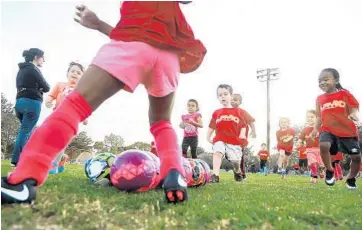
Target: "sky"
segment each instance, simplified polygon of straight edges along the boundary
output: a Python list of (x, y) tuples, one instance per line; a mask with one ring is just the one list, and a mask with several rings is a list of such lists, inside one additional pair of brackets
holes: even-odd
[[(271, 147), (276, 145), (275, 134), (278, 128), (278, 119), (285, 116), (290, 118), (293, 124), (300, 125), (304, 124), (306, 110), (314, 108), (316, 98), (321, 92), (318, 86), (318, 77), (321, 70), (330, 67), (338, 69), (342, 86), (350, 90), (357, 100), (362, 101), (362, 32), (361, 28), (362, 16), (362, 2), (358, 0), (303, 0), (206, 1), (199, 0), (181, 7), (197, 38), (201, 40), (207, 48), (208, 52), (201, 67), (193, 73), (182, 75), (179, 83), (172, 120), (181, 144), (183, 133), (178, 126), (182, 114), (186, 112), (187, 101), (191, 98), (198, 100), (205, 127), (199, 130), (199, 145), (207, 150), (211, 150), (211, 145), (206, 140), (207, 127), (213, 111), (221, 107), (215, 95), (218, 84), (231, 84), (236, 92), (243, 96), (243, 106), (256, 120), (257, 139), (250, 139), (250, 143), (257, 148), (266, 140), (266, 84), (258, 81), (256, 77), (256, 70), (262, 68), (280, 68), (280, 79), (271, 82)], [(107, 37), (95, 31), (84, 28), (73, 21), (75, 5), (85, 4), (103, 20), (112, 25), (119, 21), (119, 1), (1, 1), (1, 63), (0, 67), (1, 83), (1, 91), (14, 104), (16, 95), (15, 80), (19, 62), (23, 62), (22, 51), (34, 47), (44, 49), (46, 62), (42, 70), (44, 76), (52, 87), (59, 81), (66, 81), (66, 71), (69, 63), (75, 59), (87, 66), (102, 45), (110, 41)], [(111, 133), (122, 136), (128, 145), (136, 141), (152, 142), (152, 137), (149, 131), (147, 112), (148, 108), (148, 100), (145, 88), (141, 85), (133, 95), (122, 91), (104, 103), (90, 118), (87, 126), (80, 125), (80, 131), (85, 131), (96, 141)], [(51, 110), (43, 107), (39, 124), (50, 114)]]

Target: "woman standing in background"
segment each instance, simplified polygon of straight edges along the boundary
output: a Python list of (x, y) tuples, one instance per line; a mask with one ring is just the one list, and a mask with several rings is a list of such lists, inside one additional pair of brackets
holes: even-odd
[(41, 106), (43, 99), (43, 93), (47, 93), (50, 89), (49, 84), (47, 83), (38, 67), (42, 67), (44, 60), (44, 52), (37, 48), (32, 48), (23, 52), (23, 57), (25, 58), (25, 62), (19, 63), (19, 69), (16, 80), (17, 94), (15, 108), (16, 115), (20, 122), (20, 126), (16, 140), (13, 152), (11, 163), (12, 166), (16, 166), (23, 148), (24, 147), (40, 117)]

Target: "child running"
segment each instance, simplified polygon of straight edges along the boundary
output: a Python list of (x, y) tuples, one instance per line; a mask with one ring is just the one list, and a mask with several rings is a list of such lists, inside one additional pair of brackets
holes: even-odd
[(299, 164), (300, 174), (303, 175), (304, 175), (304, 172), (308, 170), (308, 164), (307, 153), (306, 151), (307, 149), (304, 144), (300, 144), (299, 146), (298, 144), (297, 150), (299, 154), (299, 159), (298, 166)]
[(341, 162), (343, 161), (344, 157), (342, 152), (339, 152), (335, 155), (331, 155), (331, 159), (332, 165), (334, 169), (335, 175), (336, 180), (343, 180), (343, 172), (340, 163)]
[(286, 175), (286, 170), (288, 166), (289, 162), (289, 159), (291, 155), (293, 150), (294, 142), (295, 130), (292, 128), (290, 128), (290, 120), (287, 118), (281, 118), (279, 121), (280, 130), (278, 130), (276, 134), (277, 140), (277, 148), (279, 152), (278, 167), (278, 172), (281, 172), (282, 178), (283, 179), (285, 179)]
[(359, 139), (357, 126), (358, 120), (357, 112), (360, 104), (350, 92), (342, 88), (340, 81), (340, 76), (338, 71), (331, 68), (327, 68), (322, 71), (319, 77), (319, 87), (325, 93), (317, 97), (316, 101), (317, 121), (311, 136), (316, 137), (319, 131), (320, 150), (322, 159), (326, 169), (325, 183), (330, 186), (335, 185), (335, 171), (331, 163), (330, 155), (335, 155), (340, 151), (346, 154), (350, 155), (351, 160), (350, 171), (346, 180), (346, 185), (348, 189), (357, 189), (356, 178), (359, 171), (361, 162), (361, 151), (359, 143)]
[(311, 176), (310, 183), (314, 184), (317, 183), (318, 176), (319, 170), (323, 165), (323, 164), (320, 153), (319, 146), (319, 142), (318, 137), (312, 138), (311, 135), (315, 125), (317, 117), (316, 116), (316, 111), (312, 110), (308, 110), (306, 116), (306, 122), (307, 126), (303, 128), (302, 132), (300, 134), (299, 138), (299, 142), (302, 146), (303, 145), (305, 144), (307, 149), (306, 148), (308, 162), (311, 173)]
[(266, 175), (264, 176), (267, 176), (267, 162), (269, 158), (269, 153), (267, 149), (267, 146), (264, 142), (261, 146), (261, 150), (258, 153), (258, 154), (260, 161), (260, 172)]
[[(232, 163), (234, 168), (234, 177), (235, 181), (242, 181), (240, 165), (242, 154), (241, 143), (246, 141), (246, 124), (241, 111), (239, 108), (233, 108), (231, 105), (231, 99), (233, 91), (232, 87), (229, 85), (223, 84), (218, 86), (217, 91), (217, 97), (223, 108), (216, 110), (213, 114), (209, 125), (209, 129), (207, 135), (207, 139), (213, 146), (213, 174), (211, 180), (212, 183), (219, 183), (219, 174), (223, 156)], [(215, 131), (215, 136), (212, 140), (212, 135)]]
[[(45, 103), (47, 108), (51, 108), (53, 107), (53, 110), (57, 109), (66, 96), (70, 94), (75, 88), (84, 72), (84, 67), (80, 64), (75, 62), (71, 62), (69, 65), (67, 72), (67, 82), (61, 82), (57, 83), (55, 87), (49, 93)], [(66, 146), (56, 157), (53, 162), (51, 170), (50, 169), (49, 174), (56, 174), (65, 170), (65, 162), (62, 169), (60, 172), (58, 166), (66, 148)], [(85, 125), (87, 124), (87, 120), (86, 120), (82, 123)], [(53, 101), (55, 101), (55, 103), (54, 108), (53, 105)]]
[[(7, 178), (3, 176), (1, 184), (1, 203), (28, 203), (35, 199), (36, 187), (43, 184), (54, 159), (59, 152), (63, 150), (77, 132), (79, 123), (87, 119), (102, 103), (122, 89), (132, 92), (142, 83), (145, 87), (149, 96), (149, 116), (150, 130), (155, 140), (158, 155), (161, 162), (161, 178), (164, 179), (163, 186), (166, 200), (171, 203), (181, 202), (187, 200), (187, 186), (182, 165), (182, 154), (177, 142), (177, 135), (170, 122), (173, 106), (175, 92), (178, 86), (180, 73), (189, 73), (195, 71), (201, 64), (207, 51), (200, 41), (195, 39), (193, 32), (186, 20), (177, 1), (126, 1), (122, 3), (120, 11), (121, 15), (119, 23), (114, 28), (98, 18), (95, 13), (91, 11), (85, 6), (78, 6), (75, 21), (88, 28), (96, 30), (110, 37), (111, 41), (102, 47), (81, 79), (76, 88), (43, 123), (35, 132), (24, 149), (18, 166)], [(23, 187), (29, 192), (21, 196), (15, 195), (14, 191), (22, 191)], [(127, 108), (117, 108), (121, 111), (127, 112)]]
[[(251, 134), (252, 138), (256, 138), (256, 131), (254, 123), (255, 123), (255, 119), (245, 110), (241, 108), (240, 109), (241, 111), (244, 119), (247, 124), (246, 131), (246, 137), (247, 139), (242, 143), (241, 148), (242, 146), (242, 150), (244, 153), (244, 148), (248, 145), (248, 141), (247, 140), (249, 136), (249, 126), (251, 130), (250, 136)], [(237, 108), (242, 104), (242, 98), (240, 94), (233, 94), (231, 102), (232, 107)], [(241, 166), (242, 176), (243, 180), (246, 180), (245, 163), (244, 157), (245, 157), (243, 153), (242, 157), (241, 162), (240, 168)]]
[(191, 150), (191, 155), (193, 159), (197, 158), (198, 136), (198, 128), (202, 128), (203, 127), (201, 114), (199, 112), (199, 107), (198, 102), (194, 99), (190, 99), (187, 104), (187, 106), (188, 114), (182, 115), (182, 121), (180, 124), (180, 128), (184, 129), (184, 136), (182, 144), (182, 149), (183, 157), (187, 158), (187, 153), (189, 146)]

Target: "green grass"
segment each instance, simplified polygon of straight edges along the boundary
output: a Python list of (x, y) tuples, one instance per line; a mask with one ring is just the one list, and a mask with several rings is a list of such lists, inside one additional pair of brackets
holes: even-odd
[[(3, 206), (1, 216), (2, 229), (132, 229), (294, 229), (362, 229), (362, 191), (349, 191), (342, 182), (338, 182), (335, 187), (327, 187), (322, 180), (316, 186), (308, 183), (308, 177), (289, 176), (284, 182), (276, 175), (265, 176), (257, 175), (248, 175), (247, 181), (243, 184), (234, 182), (231, 174), (227, 173), (221, 175), (221, 182), (217, 184), (210, 184), (200, 188), (189, 189), (189, 195), (190, 199), (187, 203), (179, 205), (169, 205), (165, 203), (162, 191), (152, 191), (136, 194), (128, 194), (121, 192), (114, 188), (101, 188), (91, 185), (85, 177), (82, 166), (68, 165), (66, 171), (57, 175), (51, 175), (44, 186), (38, 190), (38, 197), (34, 205)], [(2, 161), (2, 176), (6, 175), (10, 169), (8, 161)]]

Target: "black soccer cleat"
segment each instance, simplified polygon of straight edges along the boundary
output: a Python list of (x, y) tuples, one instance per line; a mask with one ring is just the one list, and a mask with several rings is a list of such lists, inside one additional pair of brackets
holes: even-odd
[(165, 194), (166, 199), (168, 203), (174, 203), (174, 204), (185, 201), (188, 199), (187, 190), (187, 183), (185, 179), (176, 169), (171, 169), (173, 170), (170, 170), (165, 178), (163, 183), (163, 187)]
[(26, 180), (20, 183), (15, 185), (11, 184), (7, 181), (7, 177), (2, 177), (1, 180), (1, 205), (5, 204), (24, 203), (30, 203), (34, 200), (36, 199), (37, 182), (35, 180), (31, 179)]
[(358, 188), (358, 186), (356, 184), (356, 179), (354, 178), (350, 178), (346, 180), (346, 184), (347, 188), (353, 190)]
[(326, 170), (325, 181), (326, 184), (330, 186), (332, 186), (336, 183), (335, 182), (334, 172), (329, 170)]

